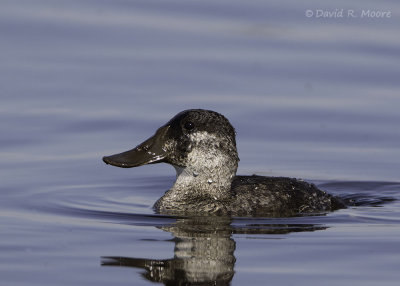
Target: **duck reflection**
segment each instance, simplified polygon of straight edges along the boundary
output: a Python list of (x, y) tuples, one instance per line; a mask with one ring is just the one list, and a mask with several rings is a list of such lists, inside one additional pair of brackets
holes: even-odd
[(303, 224), (290, 225), (278, 224), (246, 224), (245, 226), (237, 227), (231, 225), (233, 219), (226, 217), (198, 217), (194, 218), (185, 218), (177, 219), (176, 223), (160, 227), (162, 229), (171, 233), (174, 237), (175, 245), (173, 258), (163, 260), (112, 256), (102, 257), (102, 266), (119, 266), (139, 268), (146, 270), (142, 274), (145, 278), (153, 282), (159, 282), (168, 285), (229, 285), (234, 275), (234, 267), (236, 260), (234, 254), (236, 243), (232, 238), (232, 234), (285, 234), (291, 232), (323, 230), (325, 226), (319, 226)]

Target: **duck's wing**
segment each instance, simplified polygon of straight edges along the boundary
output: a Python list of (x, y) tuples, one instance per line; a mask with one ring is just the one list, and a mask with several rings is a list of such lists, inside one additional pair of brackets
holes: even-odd
[(266, 176), (236, 176), (232, 184), (232, 193), (235, 203), (235, 207), (239, 209), (243, 212), (247, 210), (252, 210), (252, 215), (290, 216), (306, 213), (320, 213), (346, 207), (338, 198), (334, 197), (319, 189), (315, 185), (298, 179), (283, 177), (267, 177)]

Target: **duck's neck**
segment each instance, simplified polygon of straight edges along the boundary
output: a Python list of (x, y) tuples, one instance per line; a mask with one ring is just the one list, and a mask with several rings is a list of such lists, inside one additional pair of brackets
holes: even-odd
[(179, 167), (175, 166), (177, 176), (176, 181), (169, 193), (183, 199), (187, 197), (207, 197), (216, 200), (222, 200), (230, 196), (230, 190), (232, 181), (236, 174), (238, 164), (237, 153), (233, 158), (221, 152), (210, 152), (210, 150), (206, 150), (200, 154), (190, 154), (188, 162), (188, 167)]

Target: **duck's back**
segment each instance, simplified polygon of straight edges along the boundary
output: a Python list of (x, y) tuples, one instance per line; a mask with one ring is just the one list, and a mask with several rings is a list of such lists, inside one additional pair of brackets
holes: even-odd
[(341, 200), (326, 193), (318, 189), (315, 185), (296, 179), (284, 177), (267, 177), (266, 176), (236, 176), (232, 184), (231, 190), (234, 198), (231, 208), (233, 215), (273, 216), (277, 217), (286, 216), (291, 216), (303, 213), (314, 213), (334, 210), (345, 207)]

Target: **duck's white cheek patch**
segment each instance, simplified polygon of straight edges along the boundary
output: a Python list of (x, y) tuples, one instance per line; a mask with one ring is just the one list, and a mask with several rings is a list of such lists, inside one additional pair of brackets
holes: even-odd
[(194, 166), (210, 167), (211, 166), (221, 166), (220, 164), (226, 159), (217, 146), (218, 146), (218, 142), (222, 139), (214, 135), (205, 131), (195, 132), (189, 136), (193, 147), (191, 151), (188, 155), (188, 159), (190, 163)]
[(205, 131), (197, 131), (199, 132), (195, 132), (189, 135), (190, 141), (196, 143), (196, 142), (198, 143), (204, 141), (210, 141), (217, 140), (217, 137), (213, 134), (211, 134)]

